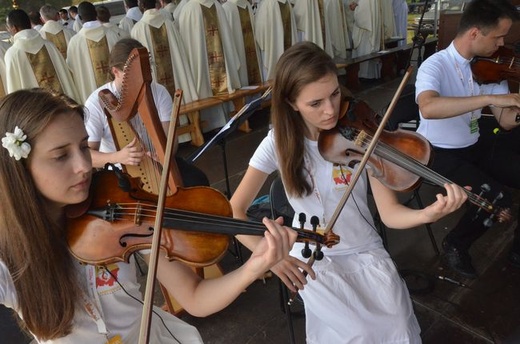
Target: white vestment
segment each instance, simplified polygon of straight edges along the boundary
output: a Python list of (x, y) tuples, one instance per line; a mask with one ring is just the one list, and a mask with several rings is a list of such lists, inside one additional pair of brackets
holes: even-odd
[(174, 2), (172, 2), (163, 7), (161, 11), (170, 19), (173, 21), (174, 21), (174, 16), (173, 14), (177, 6)]
[[(381, 36), (382, 25), (379, 0), (360, 0), (354, 12), (354, 25), (352, 34), (353, 42), (353, 50), (352, 57), (356, 57), (380, 51), (382, 35)], [(380, 77), (380, 62), (372, 60), (360, 63), (359, 77), (371, 79)]]
[(4, 58), (6, 52), (11, 46), (12, 45), (8, 43), (0, 40), (0, 81), (2, 84), (2, 96), (7, 94), (7, 85), (6, 70)]
[(189, 66), (189, 62), (182, 41), (176, 28), (174, 27), (173, 22), (167, 19), (160, 10), (150, 9), (145, 12), (141, 20), (135, 24), (131, 32), (131, 37), (137, 40), (146, 47), (151, 55), (152, 61), (152, 71), (154, 79), (160, 83), (161, 81), (157, 79), (155, 64), (156, 61), (152, 35), (149, 27), (159, 28), (165, 24), (168, 40), (171, 60), (170, 65), (173, 71), (175, 87), (183, 90), (183, 98), (184, 102), (190, 102), (198, 99), (197, 92)]
[[(154, 9), (146, 10), (140, 21), (137, 22), (132, 29), (131, 34), (132, 38), (137, 40), (147, 48), (151, 56), (152, 61), (152, 73), (153, 79), (157, 82), (161, 82), (157, 77), (156, 58), (152, 35), (149, 27), (159, 28), (165, 24), (168, 38), (169, 49), (171, 61), (169, 65), (173, 70), (174, 83), (175, 87), (183, 90), (183, 103), (191, 102), (198, 99), (194, 81), (189, 66), (189, 62), (180, 36), (172, 21), (167, 18), (162, 11)], [(191, 135), (188, 133), (179, 136), (179, 142), (191, 141)], [(186, 115), (181, 115), (179, 120), (182, 125), (187, 122)]]
[(137, 6), (129, 9), (128, 10), (125, 16), (125, 17), (122, 18), (119, 24), (120, 28), (126, 31), (130, 34), (131, 31), (136, 22), (138, 22), (142, 17), (142, 13), (138, 7)]
[(297, 42), (297, 32), (295, 18), (291, 6), (289, 6), (290, 12), (290, 28), (284, 28), (280, 8), (280, 4), (285, 5), (289, 0), (263, 0), (258, 6), (257, 12), (255, 16), (255, 33), (257, 42), (262, 55), (261, 57), (263, 70), (264, 80), (271, 80), (274, 76), (274, 70), (279, 58), (285, 50), (284, 45), (284, 29), (290, 30), (291, 46)]
[(181, 0), (176, 7), (173, 13), (174, 21), (175, 24), (177, 29), (179, 29), (179, 21), (180, 13), (181, 13), (184, 6), (189, 0)]
[(324, 47), (322, 26), (318, 2), (317, 0), (299, 0), (294, 3), (293, 11), (296, 22), (296, 26), (298, 31), (298, 37), (299, 41), (310, 41), (318, 45), (323, 49)]
[(55, 71), (48, 71), (49, 73), (57, 75), (63, 92), (76, 101), (80, 100), (70, 72), (64, 59), (54, 44), (43, 39), (37, 30), (27, 29), (16, 33), (13, 38), (14, 43), (7, 51), (4, 58), (6, 67), (7, 85), (6, 93), (10, 93), (22, 89), (41, 87), (38, 82), (26, 53), (35, 54), (45, 46)]
[(80, 31), (83, 25), (82, 24), (82, 23), (78, 16), (74, 21), (73, 25), (72, 26), (73, 31), (78, 32)]
[(392, 0), (380, 0), (381, 9), (383, 25), (384, 30), (383, 31), (385, 40), (395, 36), (395, 21)]
[(49, 33), (53, 35), (57, 35), (60, 31), (63, 31), (66, 42), (68, 44), (70, 40), (76, 33), (75, 31), (69, 28), (64, 27), (64, 26), (57, 22), (52, 20), (48, 20), (42, 27), (39, 31), (40, 35), (45, 39), (49, 39), (47, 37), (47, 33)]
[(351, 47), (348, 35), (348, 27), (346, 22), (345, 9), (344, 11), (342, 0), (324, 0), (325, 46), (324, 50), (333, 58), (340, 58), (344, 59), (347, 58), (347, 50)]
[(108, 22), (110, 23), (103, 23), (103, 27), (104, 26), (110, 30), (114, 31), (119, 37), (121, 39), (130, 37), (130, 33), (120, 28), (115, 24)]
[(395, 35), (405, 39), (398, 42), (398, 46), (402, 46), (407, 44), (407, 29), (408, 21), (407, 23), (408, 13), (408, 6), (406, 0), (393, 0), (393, 4), (394, 16), (395, 26), (396, 30)]
[(247, 9), (249, 13), (250, 21), (254, 36), (254, 19), (252, 7), (247, 0), (228, 0), (221, 6), (224, 8), (231, 30), (240, 62), (240, 67), (239, 72), (240, 82), (242, 86), (250, 85), (250, 81), (248, 80), (247, 69), (247, 63), (256, 63), (258, 66), (258, 70), (261, 71), (260, 54), (256, 41), (254, 42), (256, 50), (256, 61), (249, 61), (245, 50), (240, 17), (238, 8)]
[[(94, 69), (87, 44), (87, 40), (99, 42), (106, 37), (109, 51), (120, 38), (117, 33), (105, 27), (96, 21), (85, 23), (80, 31), (70, 40), (67, 52), (67, 63), (72, 71), (73, 77), (79, 93), (81, 103), (85, 102), (92, 92), (104, 83), (97, 83), (95, 77)], [(107, 56), (106, 64), (107, 70), (109, 62)]]
[[(237, 89), (241, 87), (238, 71), (240, 67), (238, 56), (226, 16), (222, 7), (216, 0), (189, 0), (182, 8), (179, 19), (180, 34), (186, 49), (186, 51), (199, 98), (204, 98), (214, 96), (210, 80), (208, 56), (206, 46), (206, 31), (204, 19), (201, 7), (211, 8), (214, 5), (217, 14), (220, 38), (225, 63), (227, 86), (228, 93), (232, 93)], [(222, 127), (226, 122), (226, 115), (218, 108), (214, 108), (219, 110), (220, 114), (216, 115), (213, 108), (211, 112), (202, 111), (201, 117), (208, 125), (204, 127), (204, 132), (215, 128)]]

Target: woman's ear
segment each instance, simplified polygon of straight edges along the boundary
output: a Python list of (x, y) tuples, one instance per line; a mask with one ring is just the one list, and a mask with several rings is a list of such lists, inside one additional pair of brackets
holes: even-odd
[(299, 112), (299, 110), (296, 106), (296, 105), (291, 102), (287, 99), (285, 101), (291, 106), (294, 111)]

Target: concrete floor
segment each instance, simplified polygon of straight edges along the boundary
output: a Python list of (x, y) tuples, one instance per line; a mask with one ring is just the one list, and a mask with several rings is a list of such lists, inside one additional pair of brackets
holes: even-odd
[[(422, 342), (436, 344), (520, 343), (520, 297), (518, 292), (520, 284), (520, 271), (509, 266), (505, 258), (510, 244), (515, 223), (498, 227), (492, 229), (473, 246), (470, 251), (480, 277), (473, 281), (463, 279), (445, 269), (434, 251), (425, 227), (404, 231), (387, 229), (388, 249), (408, 283), (418, 319), (422, 329)], [(197, 327), (200, 331), (205, 342), (209, 344), (223, 344), (290, 343), (287, 318), (282, 310), (279, 283), (276, 276), (255, 282), (234, 302), (225, 310), (206, 318), (196, 318), (185, 314), (180, 317)], [(268, 129), (268, 111), (255, 113), (250, 119), (252, 131), (248, 133), (236, 132), (229, 136), (225, 144), (226, 149), (230, 190), (234, 190), (242, 178), (250, 157)], [(218, 145), (209, 149), (195, 164), (206, 173), (213, 187), (226, 192), (226, 180), (223, 166), (222, 147)], [(398, 86), (398, 80), (385, 83), (363, 83), (365, 91), (357, 92), (356, 96), (366, 101), (376, 111), (387, 105)], [(17, 336), (6, 312), (0, 311), (0, 343), (27, 343), (26, 339)], [(305, 343), (305, 319), (302, 305), (296, 302), (292, 307), (292, 322), (297, 343)], [(457, 213), (432, 225), (436, 243), (440, 246), (442, 239), (461, 214)], [(240, 262), (235, 251), (230, 251), (220, 264), (225, 271), (230, 271), (239, 266)], [(420, 188), (421, 199), (426, 203), (433, 198), (436, 190), (428, 185)], [(187, 158), (196, 148), (184, 143), (178, 152)], [(266, 195), (269, 189), (267, 184), (261, 192)], [(439, 280), (439, 276), (450, 278), (454, 281)], [(247, 258), (247, 249), (242, 248), (241, 252)], [(405, 193), (402, 200), (407, 200), (410, 195)]]

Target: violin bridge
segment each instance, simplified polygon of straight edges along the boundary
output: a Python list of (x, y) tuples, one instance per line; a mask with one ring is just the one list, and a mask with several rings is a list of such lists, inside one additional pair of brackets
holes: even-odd
[(134, 217), (134, 224), (139, 225), (140, 225), (142, 221), (141, 222), (142, 207), (141, 203), (138, 202), (135, 210)]
[(356, 145), (360, 147), (365, 147), (363, 146), (367, 143), (366, 138), (367, 140), (367, 133), (364, 131), (360, 131), (356, 137), (356, 138), (354, 141), (355, 145)]

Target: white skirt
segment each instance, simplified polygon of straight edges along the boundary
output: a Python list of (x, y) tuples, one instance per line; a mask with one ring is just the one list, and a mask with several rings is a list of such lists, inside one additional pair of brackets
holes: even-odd
[(414, 314), (411, 300), (405, 284), (398, 274), (394, 263), (385, 250), (381, 248), (355, 254), (340, 256), (325, 256), (323, 260), (315, 263), (313, 267), (316, 273), (316, 280), (308, 279), (309, 282), (300, 293), (305, 305), (307, 344), (327, 343), (360, 343), (364, 344), (401, 343), (421, 343), (420, 328)]

